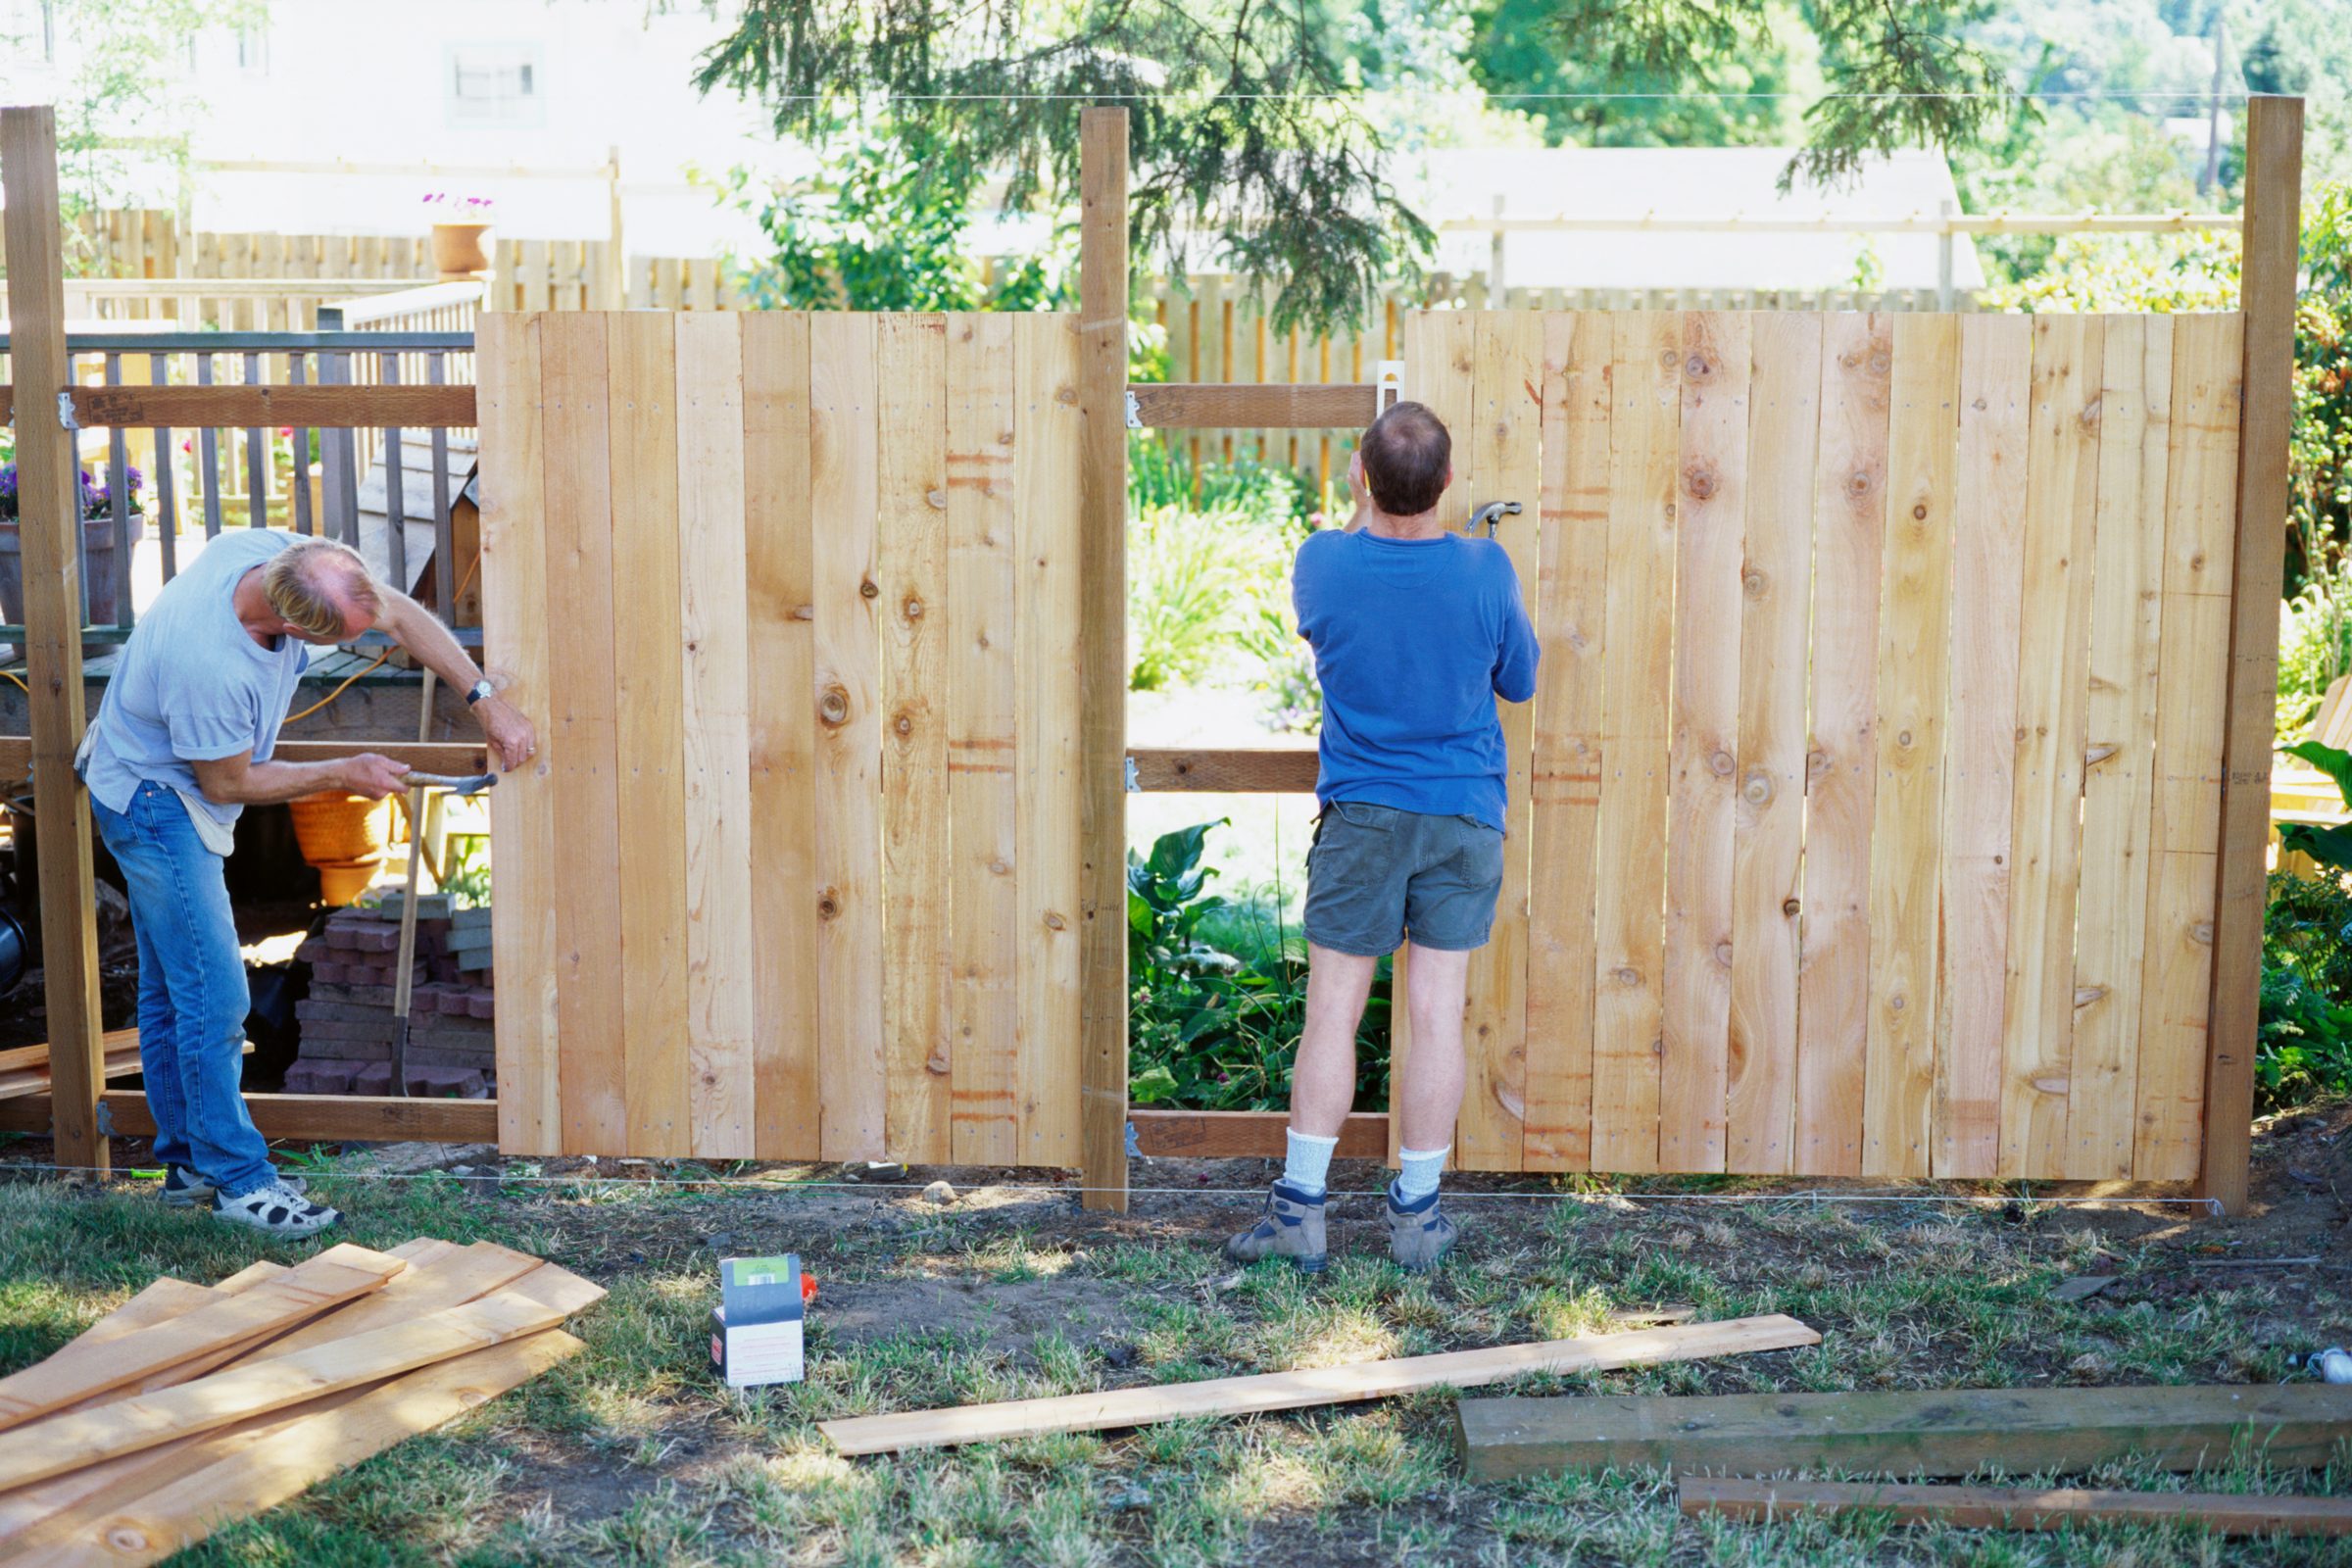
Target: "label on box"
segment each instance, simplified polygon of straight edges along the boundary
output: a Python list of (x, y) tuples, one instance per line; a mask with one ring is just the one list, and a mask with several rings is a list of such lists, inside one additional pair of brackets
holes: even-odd
[(722, 1304), (712, 1313), (712, 1353), (714, 1368), (729, 1387), (742, 1388), (801, 1380), (804, 1375), (804, 1312), (801, 1268), (796, 1254), (726, 1259), (721, 1262)]

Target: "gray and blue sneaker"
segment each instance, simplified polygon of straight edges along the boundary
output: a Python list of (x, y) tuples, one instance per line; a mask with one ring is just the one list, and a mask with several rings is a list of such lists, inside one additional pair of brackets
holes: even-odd
[(1392, 1258), (1408, 1273), (1422, 1273), (1434, 1268), (1452, 1247), (1459, 1232), (1443, 1211), (1437, 1190), (1409, 1203), (1399, 1203), (1393, 1182), (1386, 1193), (1386, 1207)]
[[(162, 1195), (165, 1205), (174, 1207), (210, 1206), (217, 1194), (216, 1186), (191, 1168), (173, 1165), (168, 1167)], [(308, 1185), (300, 1176), (282, 1175), (277, 1179), (281, 1185), (297, 1194), (305, 1193)]]
[(1253, 1227), (1230, 1238), (1224, 1250), (1229, 1259), (1247, 1264), (1270, 1257), (1287, 1258), (1303, 1273), (1321, 1273), (1327, 1268), (1324, 1194), (1310, 1195), (1278, 1180), (1269, 1191), (1264, 1215)]
[(312, 1235), (339, 1223), (342, 1217), (335, 1208), (312, 1201), (283, 1180), (273, 1180), (270, 1185), (233, 1199), (218, 1192), (211, 1208), (217, 1220), (243, 1225), (282, 1237), (295, 1238)]

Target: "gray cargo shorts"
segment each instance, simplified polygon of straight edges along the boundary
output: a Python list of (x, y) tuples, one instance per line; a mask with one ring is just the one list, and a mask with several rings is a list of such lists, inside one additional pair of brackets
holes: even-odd
[(1503, 834), (1468, 815), (1419, 813), (1386, 806), (1333, 801), (1318, 817), (1309, 858), (1303, 931), (1311, 944), (1359, 957), (1392, 955), (1408, 937), (1417, 946), (1446, 951), (1471, 951), (1490, 940), (1503, 870)]

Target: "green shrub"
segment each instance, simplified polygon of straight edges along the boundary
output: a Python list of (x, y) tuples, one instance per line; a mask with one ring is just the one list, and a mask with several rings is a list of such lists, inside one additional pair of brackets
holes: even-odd
[[(1130, 1099), (1135, 1102), (1211, 1109), (1280, 1109), (1288, 1106), (1293, 1063), (1305, 1013), (1306, 974), (1303, 948), (1281, 923), (1279, 904), (1261, 900), (1239, 904), (1207, 890), (1217, 871), (1201, 863), (1206, 834), (1224, 818), (1160, 835), (1148, 857), (1129, 852)], [(1391, 980), (1384, 960), (1357, 1036), (1357, 1105), (1369, 1109), (1386, 1104)]]
[(2323, 1095), (2352, 1093), (2352, 897), (2335, 878), (2309, 879), (2282, 872), (2270, 877), (2270, 903), (2267, 908), (2256, 1068), (2258, 1106), (2269, 1109), (2306, 1102)]

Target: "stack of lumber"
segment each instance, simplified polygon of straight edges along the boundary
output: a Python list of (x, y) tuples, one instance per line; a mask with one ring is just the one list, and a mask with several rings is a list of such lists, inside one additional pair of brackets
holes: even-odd
[[(394, 1005), (401, 902), (397, 894), (375, 905), (337, 910), (319, 935), (303, 944), (295, 956), (312, 966), (311, 994), (296, 1004), (300, 1041), (297, 1060), (287, 1069), (287, 1093), (392, 1095), (392, 1054), (398, 1026)], [(496, 1086), (489, 907), (456, 908), (446, 893), (418, 897), (406, 1093), (417, 1097), (486, 1099)]]
[(261, 1262), (210, 1288), (163, 1277), (46, 1360), (0, 1380), (0, 1565), (147, 1564), (203, 1539), (226, 1523), (271, 1507), (398, 1442), (437, 1426), (543, 1372), (582, 1348), (560, 1325), (603, 1297), (603, 1289), (561, 1268), (497, 1246), (419, 1239), (385, 1253), (341, 1244), (291, 1267)]

